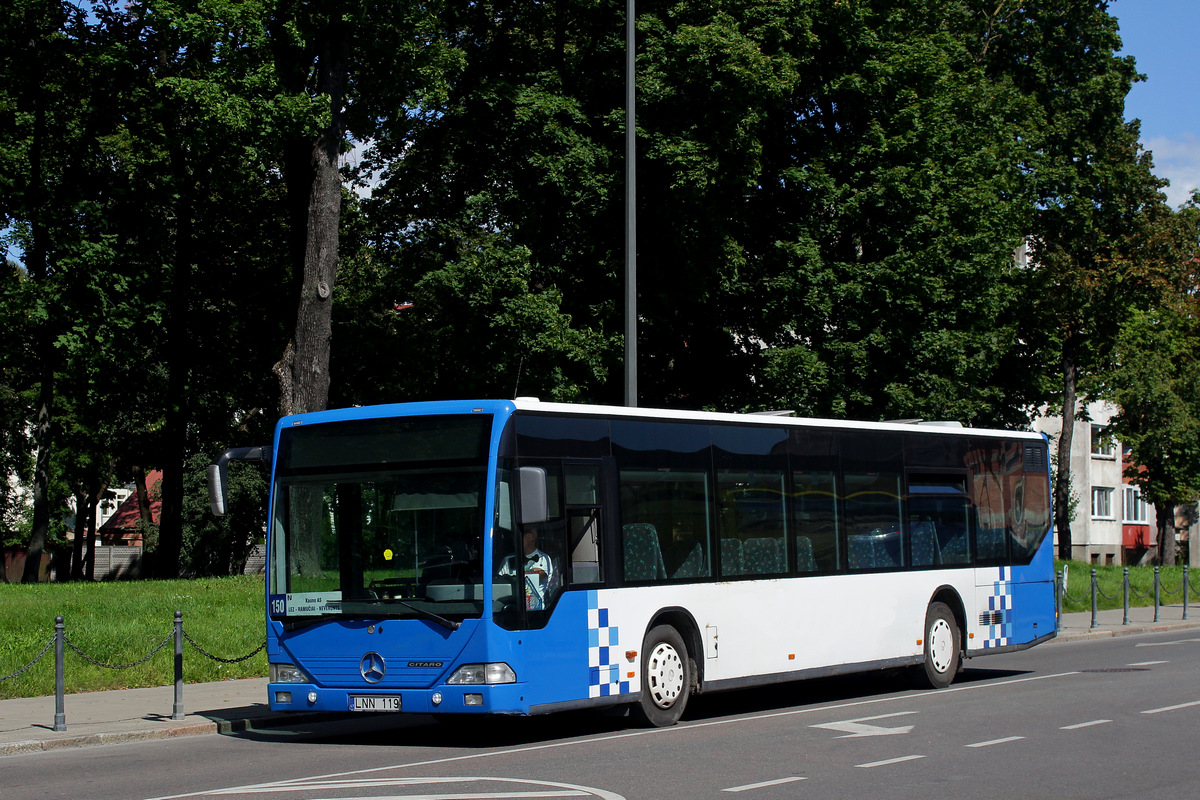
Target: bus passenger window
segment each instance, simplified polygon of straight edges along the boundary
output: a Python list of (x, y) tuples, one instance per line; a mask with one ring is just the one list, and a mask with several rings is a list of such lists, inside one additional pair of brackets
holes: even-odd
[(797, 568), (800, 573), (816, 572), (829, 573), (836, 570), (838, 513), (835, 476), (833, 472), (794, 472), (793, 477), (793, 522), (796, 535)]
[(846, 525), (848, 538), (848, 561), (851, 569), (889, 569), (901, 567), (905, 564), (900, 509), (900, 476), (886, 473), (862, 474), (848, 474), (844, 476), (845, 488)]
[(622, 470), (620, 474), (621, 508), (626, 580), (638, 581), (704, 577), (711, 574), (708, 543), (709, 519), (708, 473), (693, 472)]
[(777, 575), (787, 572), (787, 560), (785, 546), (784, 473), (771, 471), (743, 471), (721, 470), (718, 474), (718, 504), (722, 546), (722, 574), (727, 575)]

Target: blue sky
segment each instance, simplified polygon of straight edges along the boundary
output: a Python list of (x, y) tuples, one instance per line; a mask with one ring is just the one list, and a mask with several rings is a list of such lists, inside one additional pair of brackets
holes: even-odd
[(1189, 198), (1191, 189), (1200, 186), (1200, 103), (1196, 86), (1200, 80), (1200, 0), (1112, 0), (1108, 11), (1119, 20), (1124, 53), (1136, 57), (1138, 71), (1147, 77), (1146, 81), (1134, 85), (1126, 101), (1126, 117), (1141, 119), (1141, 142), (1154, 156), (1156, 174), (1172, 181), (1166, 192), (1171, 205), (1177, 207)]

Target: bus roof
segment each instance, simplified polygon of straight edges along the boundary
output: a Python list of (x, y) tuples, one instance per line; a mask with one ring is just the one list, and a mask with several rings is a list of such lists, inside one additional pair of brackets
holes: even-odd
[(479, 413), (504, 414), (513, 412), (539, 414), (584, 416), (672, 421), (695, 421), (745, 425), (782, 426), (849, 430), (882, 431), (958, 436), (968, 435), (1035, 440), (1042, 440), (1042, 435), (1036, 432), (963, 427), (959, 423), (906, 421), (878, 422), (786, 416), (790, 412), (758, 414), (547, 402), (531, 397), (520, 397), (514, 400), (488, 399), (473, 399), (413, 402), (333, 409), (290, 416), (279, 420), (278, 429), (297, 425), (407, 415)]
[(544, 402), (532, 397), (521, 397), (511, 402), (518, 412), (637, 418), (679, 421), (703, 421), (742, 424), (780, 425), (821, 428), (925, 433), (934, 434), (961, 435), (968, 434), (1039, 440), (1044, 437), (1037, 432), (965, 427), (955, 422), (900, 421), (878, 422), (789, 416), (790, 412), (754, 414), (750, 413), (715, 412), (654, 408)]

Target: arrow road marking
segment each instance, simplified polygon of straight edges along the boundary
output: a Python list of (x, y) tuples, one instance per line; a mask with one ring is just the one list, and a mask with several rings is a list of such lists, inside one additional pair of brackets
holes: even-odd
[(863, 724), (869, 721), (913, 714), (918, 713), (914, 711), (907, 711), (842, 721), (813, 725), (809, 727), (826, 729), (844, 732), (846, 734), (835, 738), (854, 738), (902, 734), (910, 732), (915, 727), (911, 725), (892, 728)]

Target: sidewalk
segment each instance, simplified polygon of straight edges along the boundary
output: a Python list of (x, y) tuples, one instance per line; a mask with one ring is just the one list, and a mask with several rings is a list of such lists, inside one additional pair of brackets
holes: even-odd
[[(276, 714), (267, 707), (267, 682), (265, 678), (184, 685), (183, 694), (184, 719), (171, 720), (175, 687), (168, 686), (66, 695), (63, 703), (67, 731), (54, 732), (55, 701), (54, 696), (0, 700), (0, 756), (77, 746), (265, 729), (304, 722), (342, 719), (339, 714)], [(1096, 628), (1091, 627), (1091, 612), (1066, 613), (1056, 642), (1200, 627), (1200, 608), (1189, 608), (1189, 620), (1182, 620), (1182, 604), (1160, 607), (1159, 622), (1155, 623), (1152, 606), (1130, 609), (1131, 624), (1122, 625), (1123, 610), (1099, 611)]]

